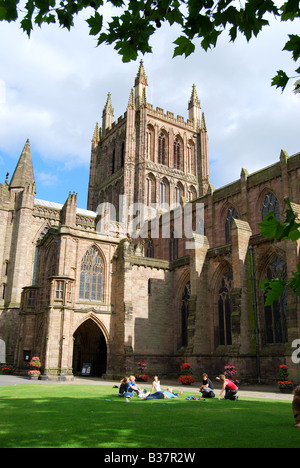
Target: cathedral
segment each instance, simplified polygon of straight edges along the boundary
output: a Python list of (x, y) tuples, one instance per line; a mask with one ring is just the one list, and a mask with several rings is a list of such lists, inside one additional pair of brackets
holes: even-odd
[(234, 364), (240, 381), (269, 382), (276, 380), (280, 364), (287, 364), (291, 381), (300, 384), (300, 365), (292, 360), (293, 343), (300, 338), (300, 303), (289, 289), (271, 306), (265, 306), (265, 296), (259, 285), (263, 279), (274, 277), (279, 269), (283, 277), (291, 277), (298, 267), (300, 242), (284, 240), (277, 242), (261, 237), (258, 224), (272, 210), (280, 221), (284, 219), (286, 196), (290, 199), (296, 216), (300, 218), (300, 153), (289, 155), (282, 149), (276, 163), (251, 174), (241, 167), (240, 179), (216, 190), (210, 183), (207, 127), (195, 86), (191, 90), (186, 120), (147, 102), (148, 79), (141, 61), (129, 97), (126, 112), (115, 121), (112, 96), (108, 94), (103, 110), (101, 124), (96, 123), (92, 139), (87, 209), (77, 207), (77, 194), (71, 192), (63, 205), (37, 198), (32, 153), (27, 140), (11, 179), (7, 176), (0, 189), (0, 363), (11, 364), (16, 374), (26, 375), (31, 357), (38, 354), (42, 363), (42, 378), (65, 380), (81, 375), (87, 364), (91, 375), (106, 378), (118, 378), (137, 372), (138, 361), (146, 361), (149, 374), (164, 377), (179, 377), (182, 362), (189, 362), (198, 380), (203, 372), (213, 375), (222, 372), (226, 364)]

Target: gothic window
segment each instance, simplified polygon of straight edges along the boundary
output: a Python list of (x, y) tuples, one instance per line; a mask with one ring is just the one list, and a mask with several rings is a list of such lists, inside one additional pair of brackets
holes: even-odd
[(154, 174), (149, 174), (149, 175), (146, 180), (147, 180), (147, 205), (150, 206), (156, 203), (156, 181), (154, 176), (152, 175)]
[(197, 198), (197, 194), (196, 189), (192, 186), (190, 186), (188, 190), (188, 201), (191, 201), (196, 199)]
[(228, 211), (225, 223), (225, 241), (226, 243), (230, 243), (231, 241), (231, 228), (233, 219), (238, 219), (238, 214), (235, 208), (234, 207), (230, 207)]
[(180, 204), (180, 189), (177, 185), (175, 188), (175, 195), (174, 199), (175, 198), (174, 202), (175, 206), (179, 206)]
[(146, 255), (146, 257), (153, 258), (154, 258), (154, 246), (152, 238), (151, 240), (150, 238), (147, 246)]
[(46, 255), (47, 269), (47, 276), (49, 277), (54, 276), (56, 275), (57, 267), (57, 261), (58, 253), (57, 246), (53, 243), (49, 249)]
[(194, 142), (190, 140), (188, 143), (187, 150), (187, 172), (192, 174), (196, 175), (195, 152), (195, 146)]
[(85, 254), (81, 263), (80, 285), (79, 298), (94, 301), (102, 301), (102, 287), (103, 267), (103, 263), (99, 253), (93, 246)]
[(223, 277), (221, 281), (221, 286), (218, 293), (218, 308), (219, 330), (219, 345), (231, 345), (232, 343), (231, 313), (231, 294), (233, 279), (232, 271), (230, 269)]
[(189, 314), (190, 289), (190, 280), (186, 285), (183, 292), (181, 302), (181, 346), (185, 347), (188, 343), (188, 337), (187, 326)]
[(169, 248), (169, 260), (172, 261), (178, 258), (178, 238), (177, 238), (174, 230), (173, 230), (170, 237)]
[(182, 184), (180, 183), (178, 183), (174, 190), (174, 204), (175, 206), (179, 206), (180, 205), (181, 197), (185, 196), (184, 195), (184, 188)]
[(123, 142), (121, 146), (121, 168), (125, 167), (124, 166), (125, 156), (125, 143)]
[(115, 153), (115, 149), (113, 150), (112, 159), (112, 174), (114, 174), (115, 170), (116, 160)]
[(166, 137), (164, 133), (162, 133), (159, 135), (158, 154), (158, 163), (165, 165), (167, 164), (167, 146)]
[(279, 207), (278, 201), (274, 194), (270, 192), (265, 195), (262, 205), (261, 209), (262, 215), (262, 220), (269, 212), (274, 211), (275, 216), (278, 221), (280, 220)]
[(160, 182), (159, 191), (159, 205), (163, 208), (169, 209), (170, 197), (170, 190), (169, 181), (165, 178)]
[(146, 156), (148, 160), (154, 161), (154, 130), (153, 126), (149, 125), (147, 128), (146, 141), (146, 150), (147, 154)]
[[(265, 324), (265, 338), (267, 344), (278, 343), (283, 343), (287, 342), (287, 326), (286, 322), (287, 308), (287, 298), (285, 290), (281, 297), (277, 300), (270, 306), (264, 306)], [(267, 277), (269, 281), (278, 277), (278, 271), (283, 279), (287, 279), (286, 262), (277, 258), (268, 268), (267, 273)]]
[(160, 185), (160, 206), (161, 206), (165, 205), (166, 201), (166, 184), (163, 182), (161, 182)]
[(174, 168), (180, 170), (181, 166), (181, 147), (180, 142), (178, 138), (177, 137), (174, 143)]

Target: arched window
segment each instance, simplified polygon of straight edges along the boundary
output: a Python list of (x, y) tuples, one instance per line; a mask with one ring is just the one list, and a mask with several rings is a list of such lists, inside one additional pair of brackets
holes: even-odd
[(278, 200), (277, 199), (273, 193), (270, 192), (265, 195), (262, 205), (261, 209), (262, 215), (262, 220), (269, 212), (274, 211), (275, 216), (278, 221), (280, 221), (280, 217)]
[(230, 207), (228, 211), (225, 223), (225, 239), (226, 243), (230, 243), (231, 241), (231, 227), (233, 219), (238, 219), (238, 214), (235, 208), (234, 207)]
[(125, 144), (126, 143), (122, 142), (121, 149), (121, 168), (125, 167), (124, 166), (125, 156)]
[(147, 129), (146, 138), (146, 157), (152, 161), (154, 161), (154, 129), (152, 125), (148, 125)]
[(196, 166), (195, 149), (195, 145), (193, 141), (189, 140), (187, 148), (187, 172), (192, 174), (196, 175)]
[(164, 133), (162, 133), (159, 135), (158, 154), (158, 163), (165, 165), (167, 164), (167, 146), (166, 137)]
[(80, 284), (79, 298), (92, 301), (102, 301), (102, 288), (103, 266), (103, 262), (98, 251), (92, 246), (85, 254), (83, 258), (81, 263)]
[(153, 174), (148, 174), (148, 176), (146, 180), (147, 184), (147, 205), (150, 206), (156, 203), (156, 180)]
[(174, 204), (175, 206), (179, 206), (180, 204), (180, 189), (177, 185), (175, 188), (174, 199)]
[(114, 174), (116, 166), (116, 158), (115, 149), (113, 149), (112, 158), (112, 174)]
[(174, 168), (180, 170), (181, 166), (181, 147), (180, 142), (178, 138), (176, 138), (176, 140), (174, 142)]
[(161, 182), (160, 185), (160, 205), (161, 207), (165, 205), (166, 201), (166, 184), (163, 182)]
[(154, 258), (154, 247), (153, 240), (151, 239), (149, 239), (149, 241), (147, 245), (146, 256), (146, 257), (153, 258)]
[(185, 347), (188, 343), (188, 335), (187, 326), (189, 314), (190, 289), (190, 280), (185, 286), (182, 296), (181, 303), (181, 346)]
[(233, 277), (232, 270), (229, 270), (222, 278), (221, 282), (221, 286), (218, 293), (218, 307), (219, 329), (219, 345), (231, 345), (232, 343), (231, 313), (231, 293), (232, 289)]
[[(287, 325), (286, 321), (287, 311), (287, 301), (286, 290), (282, 295), (278, 300), (274, 301), (272, 305), (268, 306), (264, 306), (265, 324), (265, 338), (267, 344), (278, 343), (287, 343)], [(286, 262), (277, 258), (273, 263), (269, 265), (267, 272), (267, 277), (269, 281), (278, 277), (278, 271), (283, 279), (286, 280), (287, 278)]]

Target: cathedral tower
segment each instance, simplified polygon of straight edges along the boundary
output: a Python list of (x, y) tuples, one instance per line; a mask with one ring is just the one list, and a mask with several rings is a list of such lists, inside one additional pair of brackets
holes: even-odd
[(130, 94), (126, 114), (114, 122), (111, 95), (109, 94), (102, 114), (102, 132), (100, 136), (97, 125), (93, 136), (88, 201), (88, 209), (95, 211), (100, 204), (108, 202), (115, 206), (118, 220), (119, 206), (119, 195), (125, 195), (128, 205), (139, 202), (147, 206), (168, 207), (172, 208), (185, 201), (190, 201), (207, 193), (209, 182), (208, 159), (208, 139), (204, 116), (201, 116), (201, 107), (194, 84), (188, 106), (189, 115), (186, 122), (182, 116), (176, 116), (170, 111), (165, 112), (160, 106), (155, 108), (147, 102), (148, 81), (142, 60)]

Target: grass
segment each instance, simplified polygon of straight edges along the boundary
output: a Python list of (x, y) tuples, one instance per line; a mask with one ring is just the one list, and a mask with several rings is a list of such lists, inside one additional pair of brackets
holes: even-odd
[(110, 386), (68, 385), (53, 384), (49, 385), (26, 384), (24, 385), (0, 387), (0, 448), (148, 448), (273, 448), (298, 448), (300, 441), (300, 431), (294, 428), (293, 416), (290, 402), (240, 397), (238, 401), (228, 401), (215, 399), (203, 401), (185, 401), (186, 396), (193, 393), (185, 393), (177, 400), (163, 400), (141, 401), (136, 397), (127, 404), (123, 398), (118, 397), (118, 391)]

